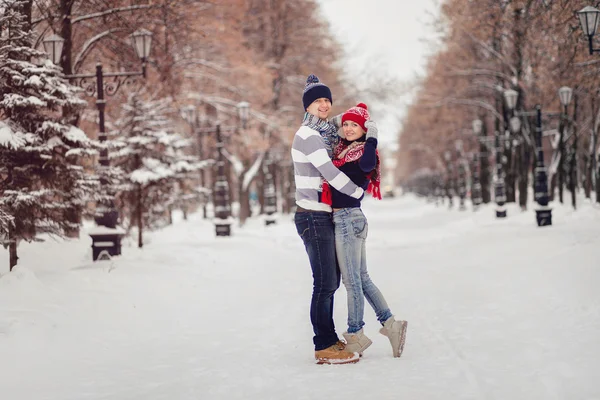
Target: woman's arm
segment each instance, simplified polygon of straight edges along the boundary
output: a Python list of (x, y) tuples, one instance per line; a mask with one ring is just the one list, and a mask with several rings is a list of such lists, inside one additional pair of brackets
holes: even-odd
[(369, 137), (366, 141), (363, 154), (359, 161), (359, 166), (363, 172), (368, 173), (375, 169), (377, 161), (377, 154), (376, 154), (378, 142), (376, 138)]
[(363, 172), (368, 173), (375, 169), (377, 161), (377, 155), (376, 153), (378, 141), (377, 138), (378, 130), (376, 124), (370, 120), (365, 123), (365, 127), (367, 128), (366, 137), (366, 141), (364, 149), (363, 155), (359, 161), (359, 166)]

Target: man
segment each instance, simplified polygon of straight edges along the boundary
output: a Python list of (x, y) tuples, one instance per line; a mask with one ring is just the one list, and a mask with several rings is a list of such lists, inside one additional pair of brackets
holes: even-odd
[(315, 358), (318, 364), (341, 364), (359, 362), (359, 354), (345, 351), (343, 342), (339, 341), (333, 321), (333, 296), (340, 284), (340, 273), (336, 258), (334, 229), (331, 207), (322, 201), (322, 177), (337, 190), (352, 197), (359, 199), (364, 195), (363, 189), (357, 186), (334, 166), (330, 159), (332, 147), (337, 139), (337, 127), (327, 120), (331, 111), (332, 97), (330, 89), (315, 76), (309, 75), (303, 94), (303, 105), (306, 112), (302, 125), (295, 135), (291, 149), (295, 177), (297, 210), (294, 218), (297, 230), (304, 243), (309, 259), (313, 276), (313, 291), (310, 309), (310, 317), (314, 332)]

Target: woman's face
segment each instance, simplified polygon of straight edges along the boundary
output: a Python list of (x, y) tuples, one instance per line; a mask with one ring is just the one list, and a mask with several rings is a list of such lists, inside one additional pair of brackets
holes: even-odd
[(365, 133), (365, 132), (360, 125), (353, 121), (345, 121), (343, 124), (343, 131), (345, 138), (349, 141), (353, 141), (358, 139), (362, 137)]

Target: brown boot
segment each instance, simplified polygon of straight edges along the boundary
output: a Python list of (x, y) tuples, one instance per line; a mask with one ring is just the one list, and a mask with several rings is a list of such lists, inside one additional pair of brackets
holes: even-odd
[(337, 343), (323, 350), (315, 351), (315, 358), (318, 364), (342, 364), (355, 363), (359, 361), (359, 353), (353, 353), (343, 350), (340, 345)]

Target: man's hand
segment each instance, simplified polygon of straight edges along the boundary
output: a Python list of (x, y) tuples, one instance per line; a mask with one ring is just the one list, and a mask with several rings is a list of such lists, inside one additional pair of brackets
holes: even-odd
[(341, 121), (344, 113), (341, 113), (331, 118), (331, 122), (338, 130), (341, 126)]

